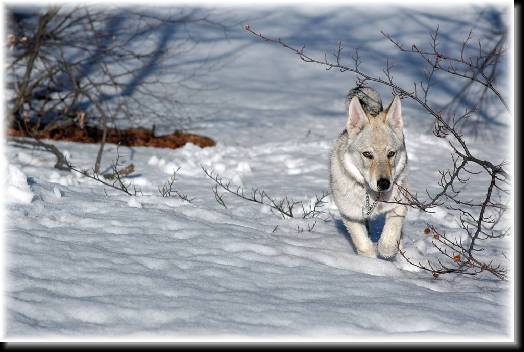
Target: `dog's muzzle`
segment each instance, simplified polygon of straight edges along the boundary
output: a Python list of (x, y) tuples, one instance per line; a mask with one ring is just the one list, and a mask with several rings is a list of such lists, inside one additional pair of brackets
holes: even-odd
[(384, 178), (380, 178), (377, 182), (377, 186), (380, 191), (383, 191), (389, 189), (390, 185), (390, 181), (388, 179)]

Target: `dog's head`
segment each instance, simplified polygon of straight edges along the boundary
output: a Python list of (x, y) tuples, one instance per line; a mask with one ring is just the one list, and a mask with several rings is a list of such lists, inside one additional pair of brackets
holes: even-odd
[(344, 160), (345, 166), (352, 175), (362, 183), (366, 183), (368, 187), (377, 192), (387, 192), (391, 190), (394, 183), (406, 164), (407, 158), (405, 150), (403, 131), (403, 123), (400, 99), (397, 95), (386, 110), (373, 117), (364, 111), (357, 97), (353, 97), (348, 107), (348, 118), (346, 128), (349, 139), (348, 147), (345, 153)]

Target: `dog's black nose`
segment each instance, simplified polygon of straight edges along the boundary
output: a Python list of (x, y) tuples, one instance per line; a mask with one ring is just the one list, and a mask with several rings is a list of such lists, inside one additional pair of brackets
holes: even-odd
[(388, 189), (390, 186), (390, 182), (389, 180), (384, 178), (380, 178), (377, 182), (378, 189), (382, 191)]

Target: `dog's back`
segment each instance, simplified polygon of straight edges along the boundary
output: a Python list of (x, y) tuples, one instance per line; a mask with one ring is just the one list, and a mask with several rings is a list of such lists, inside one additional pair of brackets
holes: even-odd
[(374, 116), (378, 115), (379, 113), (383, 111), (383, 107), (380, 95), (377, 91), (371, 88), (367, 87), (355, 87), (349, 91), (346, 97), (346, 112), (350, 102), (353, 97), (357, 96), (363, 109), (371, 115)]

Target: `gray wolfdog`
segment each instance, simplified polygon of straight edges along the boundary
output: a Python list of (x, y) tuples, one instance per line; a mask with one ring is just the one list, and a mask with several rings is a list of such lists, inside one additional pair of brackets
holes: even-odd
[[(376, 251), (383, 258), (393, 257), (397, 252), (397, 243), (400, 239), (403, 225), (408, 206), (400, 204), (399, 199), (404, 199), (402, 189), (407, 189), (407, 156), (404, 139), (400, 97), (396, 96), (386, 110), (383, 109), (379, 94), (371, 88), (357, 87), (349, 92), (347, 99), (348, 118), (345, 129), (337, 139), (330, 158), (330, 184), (332, 195), (358, 254), (376, 258)], [(376, 249), (368, 234), (368, 220), (380, 214), (385, 214), (385, 223)]]

